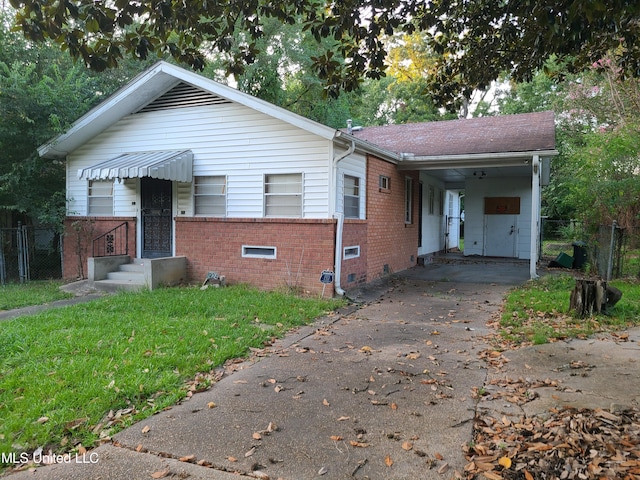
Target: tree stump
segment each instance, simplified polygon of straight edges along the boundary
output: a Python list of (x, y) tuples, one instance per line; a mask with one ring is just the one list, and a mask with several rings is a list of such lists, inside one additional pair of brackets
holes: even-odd
[(595, 313), (605, 313), (607, 308), (613, 307), (619, 301), (622, 296), (622, 292), (618, 289), (614, 287), (608, 286), (606, 281), (600, 280), (594, 280), (576, 279), (576, 284), (570, 295), (570, 311), (574, 310), (579, 318), (585, 318), (589, 317)]

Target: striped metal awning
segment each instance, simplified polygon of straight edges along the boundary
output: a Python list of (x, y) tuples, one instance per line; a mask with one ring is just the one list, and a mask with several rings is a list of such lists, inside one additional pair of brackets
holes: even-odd
[(163, 151), (128, 153), (122, 154), (114, 158), (83, 169), (79, 169), (78, 173), (79, 179), (94, 180), (104, 180), (148, 177), (181, 182), (192, 182), (192, 174), (193, 154), (191, 150), (182, 150), (180, 151)]

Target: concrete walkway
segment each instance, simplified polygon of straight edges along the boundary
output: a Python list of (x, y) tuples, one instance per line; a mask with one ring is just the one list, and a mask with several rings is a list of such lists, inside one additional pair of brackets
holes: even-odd
[[(461, 447), (472, 440), (473, 418), (482, 410), (522, 416), (524, 410), (501, 401), (484, 401), (473, 394), (486, 385), (494, 389), (494, 380), (503, 376), (535, 378), (557, 377), (572, 387), (560, 393), (551, 387), (527, 413), (540, 414), (552, 403), (567, 405), (576, 400), (567, 395), (589, 391), (589, 395), (578, 396), (583, 404), (606, 396), (607, 404), (637, 405), (640, 388), (637, 374), (639, 331), (632, 332), (625, 344), (602, 340), (552, 344), (507, 353), (498, 367), (480, 359), (480, 353), (487, 350), (487, 322), (498, 314), (503, 297), (512, 284), (497, 283), (505, 274), (485, 266), (473, 282), (432, 280), (443, 273), (442, 266), (418, 267), (377, 286), (357, 293), (363, 303), (296, 331), (238, 367), (207, 391), (118, 433), (112, 442), (69, 462), (11, 475), (13, 479), (136, 479), (159, 478), (230, 479), (243, 478), (322, 479), (449, 479), (462, 472), (466, 463)], [(574, 376), (562, 366), (586, 359), (594, 365), (587, 377)], [(620, 388), (612, 388), (609, 382), (613, 377)], [(450, 270), (445, 277), (452, 278), (456, 270)]]

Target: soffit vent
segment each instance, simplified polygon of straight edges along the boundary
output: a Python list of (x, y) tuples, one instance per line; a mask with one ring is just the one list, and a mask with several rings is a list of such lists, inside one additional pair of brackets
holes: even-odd
[(225, 104), (232, 103), (228, 100), (195, 87), (191, 85), (181, 82), (173, 88), (139, 110), (135, 113), (141, 113), (171, 109), (208, 105)]

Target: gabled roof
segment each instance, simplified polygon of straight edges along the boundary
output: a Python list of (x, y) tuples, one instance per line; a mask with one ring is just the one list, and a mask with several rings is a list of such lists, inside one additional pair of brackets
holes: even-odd
[(554, 113), (550, 111), (543, 112), (421, 123), (368, 127), (352, 132), (356, 138), (369, 142), (398, 154), (410, 154), (415, 157), (459, 156), (471, 156), (495, 153), (555, 151), (555, 132)]
[(56, 137), (37, 149), (41, 157), (50, 158), (62, 158), (82, 145), (124, 117), (141, 109), (180, 83), (185, 83), (222, 98), (256, 110), (327, 139), (334, 139), (336, 130), (291, 112), (275, 105), (214, 81), (203, 76), (160, 60), (160, 62), (137, 76), (126, 85), (79, 119), (64, 133)]

